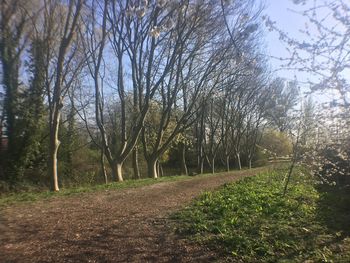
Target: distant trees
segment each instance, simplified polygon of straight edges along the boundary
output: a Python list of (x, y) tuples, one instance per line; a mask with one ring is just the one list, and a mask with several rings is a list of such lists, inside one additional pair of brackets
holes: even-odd
[(290, 155), (292, 152), (292, 144), (289, 138), (287, 133), (285, 133), (278, 131), (270, 129), (266, 130), (262, 137), (261, 143), (260, 143), (263, 148), (268, 151), (269, 154), (273, 156), (277, 156), (277, 154), (278, 154), (282, 156)]
[(271, 100), (269, 100), (270, 105), (268, 105), (267, 117), (273, 126), (274, 126), (281, 132), (285, 132), (291, 127), (289, 127), (292, 121), (291, 118), (291, 112), (296, 105), (298, 101), (298, 95), (299, 91), (298, 90), (297, 83), (293, 81), (287, 81), (280, 78), (277, 78), (272, 81), (271, 86)]

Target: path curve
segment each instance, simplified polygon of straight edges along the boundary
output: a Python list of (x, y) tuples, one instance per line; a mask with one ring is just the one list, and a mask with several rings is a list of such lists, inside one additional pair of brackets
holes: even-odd
[(119, 190), (112, 190), (81, 194), (73, 196), (20, 204), (0, 210), (0, 262), (210, 262), (215, 258), (215, 254), (209, 250), (185, 240), (175, 234), (169, 223), (169, 214), (183, 207), (203, 191), (212, 190), (226, 183), (256, 174), (265, 168), (244, 171), (219, 174), (212, 176), (197, 176), (188, 180), (172, 182), (164, 182), (138, 188)]

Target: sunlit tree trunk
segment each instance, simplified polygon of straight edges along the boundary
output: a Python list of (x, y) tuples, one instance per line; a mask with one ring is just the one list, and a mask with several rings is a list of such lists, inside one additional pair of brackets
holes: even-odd
[(156, 165), (157, 167), (157, 173), (158, 177), (163, 177), (163, 170), (162, 165), (158, 160)]
[(134, 175), (134, 179), (140, 179), (140, 175), (138, 159), (138, 149), (136, 145), (135, 148), (133, 150), (132, 157), (133, 169)]
[(113, 181), (121, 182), (123, 181), (122, 170), (123, 163), (119, 162), (117, 162), (112, 165), (112, 177)]
[(50, 137), (49, 158), (49, 166), (48, 164), (51, 181), (51, 190), (54, 191), (59, 191), (58, 178), (58, 170), (57, 157), (58, 151), (60, 144), (60, 142), (58, 138), (59, 125), (60, 117), (60, 111), (57, 109), (52, 121), (52, 123), (50, 129)]
[(157, 160), (152, 158), (150, 158), (147, 162), (148, 166), (147, 164), (148, 170), (148, 177), (151, 178), (157, 179), (158, 177)]
[(229, 172), (230, 170), (230, 159), (229, 155), (226, 155), (226, 171)]
[(239, 170), (243, 169), (242, 168), (241, 163), (240, 153), (238, 151), (236, 154), (237, 165)]

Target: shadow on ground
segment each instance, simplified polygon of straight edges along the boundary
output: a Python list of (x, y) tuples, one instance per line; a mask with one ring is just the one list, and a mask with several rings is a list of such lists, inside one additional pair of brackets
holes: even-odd
[(317, 217), (329, 230), (339, 232), (346, 236), (350, 236), (350, 186), (342, 187), (333, 186), (327, 185), (322, 185), (316, 188), (320, 192), (320, 197), (317, 206)]

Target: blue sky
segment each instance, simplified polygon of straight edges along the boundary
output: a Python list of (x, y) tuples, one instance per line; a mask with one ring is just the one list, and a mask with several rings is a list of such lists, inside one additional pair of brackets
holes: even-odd
[[(302, 42), (305, 37), (306, 36), (299, 31), (305, 29), (305, 24), (309, 21), (299, 13), (312, 5), (314, 1), (309, 0), (307, 5), (303, 5), (301, 4), (297, 5), (293, 3), (293, 0), (262, 0), (265, 4), (266, 8), (263, 13), (268, 16), (271, 20), (276, 22), (277, 27), (285, 32), (290, 36), (297, 39)], [(302, 72), (295, 70), (281, 70), (281, 61), (270, 57), (270, 63), (275, 75), (291, 80), (296, 79), (300, 84), (302, 91), (308, 91), (309, 84), (302, 84), (308, 80), (308, 79), (317, 82), (317, 79), (309, 73)], [(277, 32), (271, 32), (266, 29), (265, 39), (266, 43), (266, 51), (267, 55), (275, 57), (283, 57), (281, 58), (289, 57), (289, 54), (286, 50), (286, 44), (279, 40), (279, 36)], [(325, 102), (334, 99), (334, 93), (330, 92), (326, 94), (324, 93), (313, 94), (314, 99), (319, 102)], [(313, 32), (312, 27), (309, 31)]]
[[(300, 15), (295, 13), (294, 11), (302, 10), (305, 6), (297, 5), (293, 4), (293, 0), (265, 0), (266, 9), (263, 13), (270, 17), (271, 20), (276, 22), (277, 27), (286, 32), (291, 36), (302, 37), (302, 36), (299, 32), (299, 30), (304, 28), (306, 20)], [(274, 32), (270, 32), (266, 30), (266, 34), (267, 54), (274, 57), (288, 57), (288, 53), (285, 48), (285, 44), (280, 41), (278, 33)], [(299, 79), (303, 74), (296, 71), (287, 70), (289, 71), (277, 71), (276, 74), (289, 79), (293, 79), (295, 74)], [(271, 64), (273, 69), (275, 70), (279, 69), (280, 61), (275, 59), (271, 58)]]

